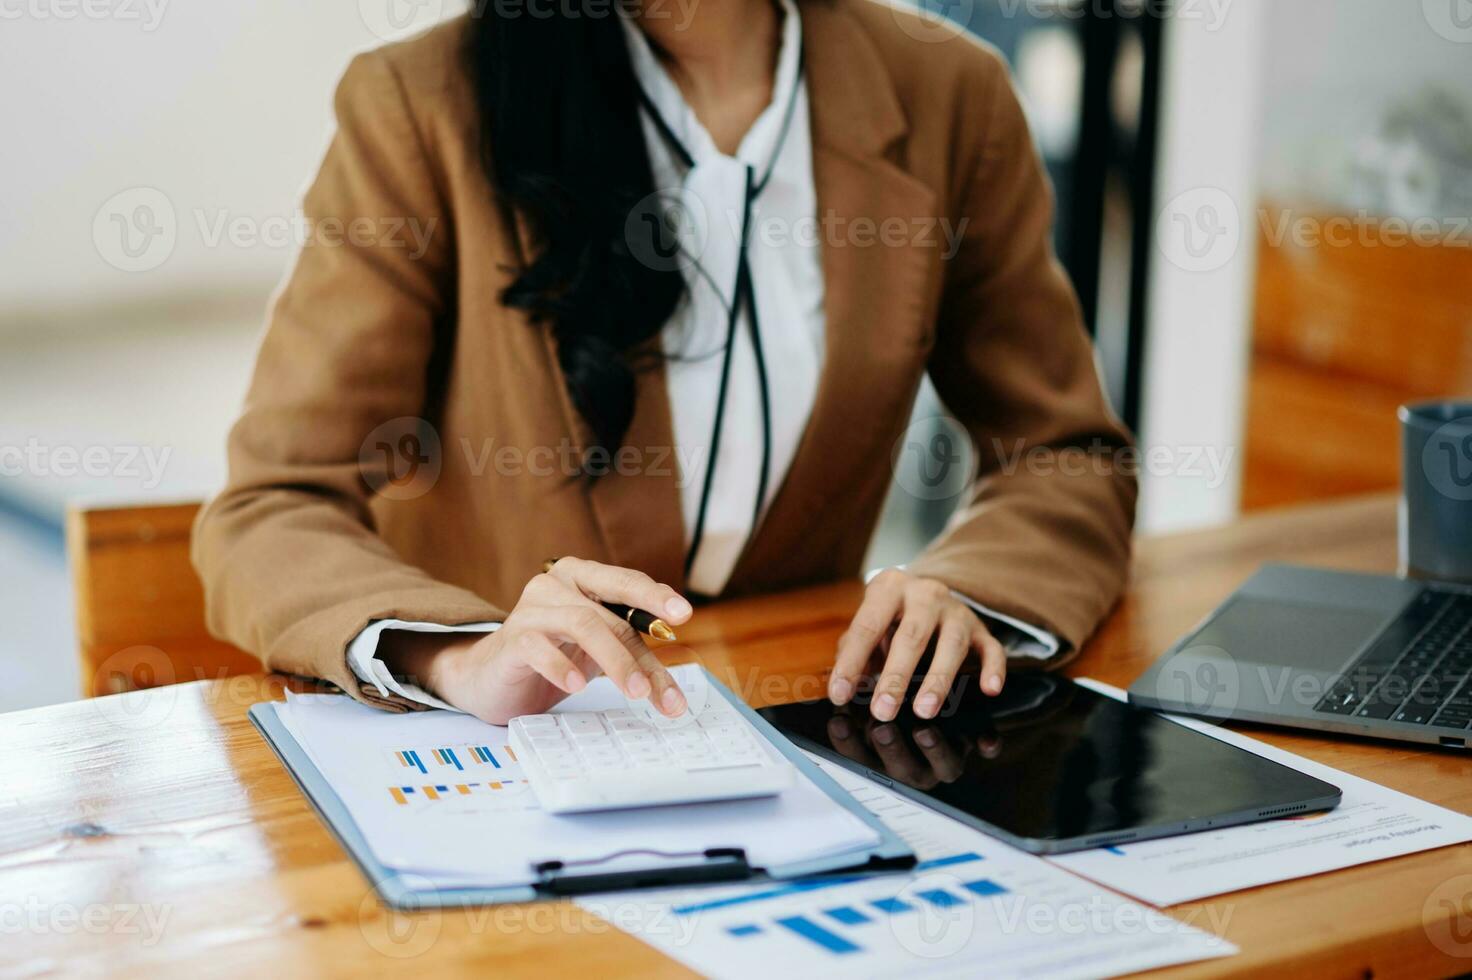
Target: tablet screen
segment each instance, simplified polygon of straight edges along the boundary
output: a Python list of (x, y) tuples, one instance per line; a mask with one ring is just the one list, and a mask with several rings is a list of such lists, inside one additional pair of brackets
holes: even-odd
[(1338, 790), (1328, 784), (1054, 675), (1022, 672), (1009, 677), (1002, 693), (994, 699), (979, 692), (974, 676), (960, 678), (937, 719), (918, 719), (906, 706), (892, 723), (876, 722), (869, 713), (867, 695), (839, 708), (826, 700), (762, 709), (767, 721), (805, 747), (917, 791), (1033, 850), (1058, 851), (1244, 822), (1268, 815), (1262, 811), (1322, 809), (1337, 803)]

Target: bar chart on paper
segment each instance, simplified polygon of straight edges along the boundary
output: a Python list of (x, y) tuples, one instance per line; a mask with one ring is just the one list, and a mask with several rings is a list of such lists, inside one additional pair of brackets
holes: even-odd
[[(824, 764), (823, 769), (909, 843), (921, 860), (911, 874), (835, 877), (784, 883), (592, 897), (579, 903), (595, 913), (606, 907), (618, 925), (697, 971), (717, 978), (760, 974), (768, 978), (818, 975), (838, 969), (869, 977), (976, 975), (981, 968), (988, 977), (1029, 976), (1087, 977), (1126, 973), (1231, 954), (1236, 949), (1229, 943), (1102, 889), (838, 768)], [(640, 910), (631, 922), (629, 908)]]
[(433, 808), (438, 812), (525, 809), (536, 808), (536, 803), (511, 747), (506, 744), (475, 744), (404, 747), (389, 747), (384, 754), (398, 771), (384, 790), (384, 798), (400, 809)]
[[(696, 916), (719, 909), (732, 918), (723, 928), (728, 936), (742, 940), (776, 939), (776, 945), (805, 944), (809, 951), (841, 956), (862, 953), (876, 939), (887, 943), (910, 931), (918, 937), (928, 929), (950, 925), (964, 929), (963, 919), (995, 911), (967, 908), (981, 901), (1010, 893), (1010, 888), (984, 875), (985, 859), (977, 852), (965, 852), (919, 863), (913, 877), (836, 878), (776, 887), (743, 895), (675, 906), (675, 915)], [(894, 920), (909, 916), (916, 918), (912, 929)], [(939, 922), (919, 921), (935, 917)]]

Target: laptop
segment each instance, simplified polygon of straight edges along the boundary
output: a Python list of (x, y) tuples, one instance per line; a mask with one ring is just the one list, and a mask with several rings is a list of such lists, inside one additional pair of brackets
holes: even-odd
[(1167, 652), (1129, 689), (1130, 702), (1144, 707), (1214, 719), (1246, 721), (1467, 749), (1472, 738), (1472, 586), (1280, 565), (1265, 566), (1196, 629)]

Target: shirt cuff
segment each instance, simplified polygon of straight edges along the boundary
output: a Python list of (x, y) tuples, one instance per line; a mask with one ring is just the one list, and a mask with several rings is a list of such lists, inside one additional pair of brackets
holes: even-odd
[[(1008, 656), (1023, 659), (1047, 660), (1058, 654), (1062, 644), (1057, 636), (1041, 628), (992, 609), (953, 589), (951, 595), (963, 602), (983, 619), (991, 632), (1002, 644)], [(885, 569), (874, 569), (865, 576), (866, 583)], [(904, 571), (903, 565), (894, 567)]]
[(375, 686), (381, 695), (396, 694), (408, 700), (436, 708), (453, 711), (459, 710), (414, 684), (395, 677), (378, 655), (380, 636), (386, 630), (399, 630), (432, 633), (494, 632), (500, 628), (501, 623), (487, 622), (447, 626), (440, 624), (387, 619), (372, 622), (350, 641), (347, 650), (347, 662), (361, 682)]

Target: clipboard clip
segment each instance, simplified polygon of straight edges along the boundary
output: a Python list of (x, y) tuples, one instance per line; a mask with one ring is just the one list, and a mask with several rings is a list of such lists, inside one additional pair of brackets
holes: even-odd
[[(742, 880), (754, 875), (743, 848), (711, 848), (703, 851), (673, 852), (639, 849), (627, 850), (601, 857), (574, 861), (545, 861), (532, 866), (539, 877), (535, 887), (544, 894), (567, 896), (614, 890), (659, 887)], [(661, 862), (653, 866), (618, 869), (603, 867), (641, 855), (657, 858)]]

